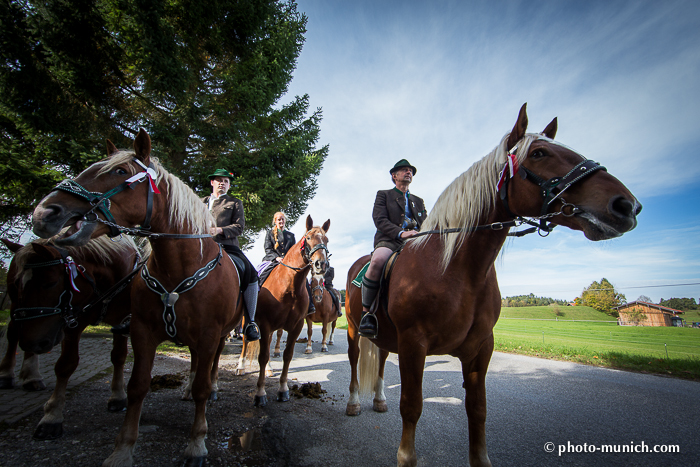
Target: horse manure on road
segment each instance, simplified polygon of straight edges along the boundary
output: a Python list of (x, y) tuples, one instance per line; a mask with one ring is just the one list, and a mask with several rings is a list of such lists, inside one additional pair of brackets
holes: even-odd
[(151, 388), (151, 391), (156, 391), (160, 389), (175, 389), (181, 386), (185, 378), (182, 374), (167, 374), (165, 375), (157, 375), (152, 377), (150, 388)]
[(317, 383), (305, 383), (300, 386), (295, 384), (290, 387), (290, 394), (298, 398), (302, 398), (305, 397), (313, 399), (320, 399), (324, 393), (326, 395), (326, 391), (322, 389), (320, 383), (316, 382)]

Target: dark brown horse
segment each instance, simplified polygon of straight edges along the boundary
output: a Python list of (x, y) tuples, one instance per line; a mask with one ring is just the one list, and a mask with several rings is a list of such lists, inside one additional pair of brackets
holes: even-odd
[[(63, 226), (71, 226), (60, 243), (75, 244), (112, 231), (117, 224), (123, 232), (140, 231), (142, 235), (150, 235), (152, 252), (146, 265), (132, 285), (131, 300), (131, 337), (134, 354), (134, 369), (127, 388), (128, 398), (127, 412), (112, 455), (104, 462), (104, 466), (131, 466), (139, 429), (139, 422), (143, 401), (149, 389), (153, 362), (157, 346), (167, 339), (189, 347), (196, 365), (195, 377), (192, 386), (192, 396), (195, 402), (195, 415), (188, 445), (184, 454), (187, 465), (203, 465), (207, 452), (204, 440), (207, 432), (206, 403), (212, 391), (212, 380), (217, 368), (216, 360), (226, 337), (243, 316), (243, 303), (239, 291), (239, 278), (234, 263), (207, 233), (215, 224), (206, 206), (188, 186), (167, 171), (151, 155), (151, 139), (142, 129), (134, 142), (134, 151), (119, 151), (108, 142), (109, 158), (92, 165), (72, 181), (65, 182), (43, 200), (33, 214), (34, 233), (44, 237), (56, 234)], [(142, 229), (149, 224), (151, 230)]]
[[(398, 353), (401, 382), (400, 410), (403, 421), (402, 435), (397, 455), (398, 466), (414, 466), (418, 463), (415, 451), (415, 429), (423, 407), (422, 385), (426, 355), (448, 354), (460, 359), (462, 363), (469, 432), (469, 462), (472, 467), (491, 465), (487, 454), (485, 434), (486, 404), (485, 379), (494, 344), (493, 329), (500, 314), (501, 300), (494, 264), (496, 258), (515, 219), (526, 216), (540, 220), (542, 230), (550, 229), (540, 217), (546, 216), (550, 222), (583, 232), (586, 237), (596, 241), (617, 237), (634, 228), (641, 206), (625, 186), (595, 163), (553, 141), (556, 131), (556, 119), (540, 134), (526, 134), (527, 118), (524, 105), (513, 129), (492, 152), (456, 179), (441, 195), (422, 227), (423, 236), (408, 242), (398, 257), (391, 276), (385, 303), (380, 296), (380, 308), (377, 312), (379, 335), (371, 341), (381, 349), (372, 359), (361, 358), (361, 367), (368, 361), (380, 366), (372, 377), (375, 410), (387, 410), (383, 389), (383, 368), (389, 351)], [(347, 285), (348, 351), (352, 372), (347, 413), (356, 416), (360, 411), (357, 374), (358, 350), (358, 327), (362, 310), (360, 289), (350, 283), (370, 257), (365, 255), (350, 268)], [(443, 232), (434, 234), (426, 233), (435, 230)], [(508, 158), (513, 168), (512, 177)]]
[[(314, 226), (310, 215), (306, 220), (306, 233), (286, 254), (281, 264), (274, 268), (260, 290), (256, 320), (261, 332), (260, 347), (257, 351), (260, 369), (255, 398), (255, 406), (264, 406), (268, 403), (265, 388), (266, 369), (270, 356), (270, 345), (274, 332), (280, 329), (287, 331), (288, 337), (283, 357), (283, 368), (280, 377), (277, 400), (282, 402), (289, 401), (289, 389), (287, 383), (287, 374), (293, 355), (295, 343), (303, 327), (309, 304), (305, 281), (310, 270), (313, 276), (323, 277), (328, 266), (327, 233), (330, 226), (330, 220), (326, 221), (322, 227)], [(243, 373), (246, 363), (246, 355), (250, 355), (245, 344), (239, 362), (239, 374)]]
[[(88, 325), (100, 322), (117, 325), (130, 314), (129, 284), (125, 281), (123, 290), (109, 290), (133, 271), (140, 254), (131, 238), (125, 238), (116, 243), (104, 237), (91, 241), (85, 246), (58, 249), (49, 242), (42, 240), (35, 241), (25, 247), (2, 240), (15, 253), (8, 271), (8, 291), (12, 299), (11, 314), (11, 334), (14, 338), (8, 340), (8, 353), (3, 361), (10, 373), (14, 372), (14, 363), (9, 354), (14, 354), (18, 343), (29, 355), (45, 353), (62, 342), (61, 355), (55, 365), (56, 383), (53, 393), (44, 407), (44, 414), (33, 435), (38, 439), (56, 439), (63, 434), (63, 410), (65, 405), (67, 383), (79, 364), (79, 344), (82, 333)], [(126, 409), (126, 396), (123, 369), (127, 354), (127, 336), (115, 335), (112, 353), (113, 374), (108, 409), (115, 412)], [(95, 306), (84, 308), (99, 299)], [(71, 271), (71, 261), (76, 268)]]

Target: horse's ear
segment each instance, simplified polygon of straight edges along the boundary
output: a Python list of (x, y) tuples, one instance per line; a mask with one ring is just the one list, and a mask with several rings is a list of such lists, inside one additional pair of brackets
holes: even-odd
[(111, 156), (117, 152), (118, 152), (118, 150), (114, 144), (108, 139), (106, 140), (107, 154), (109, 156)]
[(140, 128), (139, 132), (134, 142), (134, 149), (136, 157), (145, 165), (148, 165), (148, 161), (151, 151), (151, 141), (150, 137), (146, 131), (142, 128)]
[(555, 117), (547, 126), (542, 132), (543, 135), (553, 140), (555, 137), (558, 127), (557, 117)]
[(323, 224), (322, 228), (324, 232), (328, 232), (330, 225), (330, 219), (329, 219)]
[(310, 215), (308, 215), (306, 221), (306, 228), (307, 232), (311, 230), (313, 227), (313, 223), (312, 219)]
[(51, 258), (54, 256), (53, 255), (50, 249), (39, 243), (33, 242), (32, 241), (31, 246), (36, 254), (40, 256), (45, 257)]
[(512, 131), (511, 132), (507, 142), (507, 146), (506, 150), (510, 150), (516, 145), (518, 141), (523, 138), (527, 129), (528, 121), (526, 110), (527, 103), (524, 103), (519, 112), (518, 118)]
[(8, 239), (4, 238), (1, 238), (0, 240), (12, 253), (16, 253), (24, 246), (21, 244), (13, 242)]

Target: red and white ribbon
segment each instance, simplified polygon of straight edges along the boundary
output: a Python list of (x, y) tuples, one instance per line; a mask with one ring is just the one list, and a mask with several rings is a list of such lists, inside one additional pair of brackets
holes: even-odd
[(135, 162), (143, 168), (145, 172), (141, 172), (133, 176), (126, 180), (127, 183), (132, 183), (138, 181), (142, 181), (144, 177), (147, 177), (149, 182), (150, 190), (157, 194), (161, 194), (157, 187), (155, 181), (157, 175), (154, 169), (150, 167), (147, 167), (142, 163), (139, 160), (135, 159)]
[(515, 152), (518, 148), (514, 148), (514, 150), (507, 154), (507, 161), (504, 166), (504, 167), (499, 176), (499, 181), (497, 186), (497, 190), (500, 190), (502, 186), (505, 182), (507, 176), (510, 176), (510, 178), (513, 178), (518, 169), (518, 165), (517, 158)]

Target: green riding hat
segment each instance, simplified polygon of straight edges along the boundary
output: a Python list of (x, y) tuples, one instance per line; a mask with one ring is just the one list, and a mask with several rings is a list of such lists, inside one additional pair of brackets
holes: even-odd
[(413, 166), (405, 159), (401, 159), (396, 163), (392, 169), (390, 169), (390, 174), (392, 174), (399, 169), (405, 167), (410, 167), (414, 176), (418, 170)]
[(225, 170), (226, 169), (218, 169), (212, 174), (207, 177), (211, 180), (216, 177), (224, 177), (229, 178), (230, 181), (233, 177), (233, 174)]

